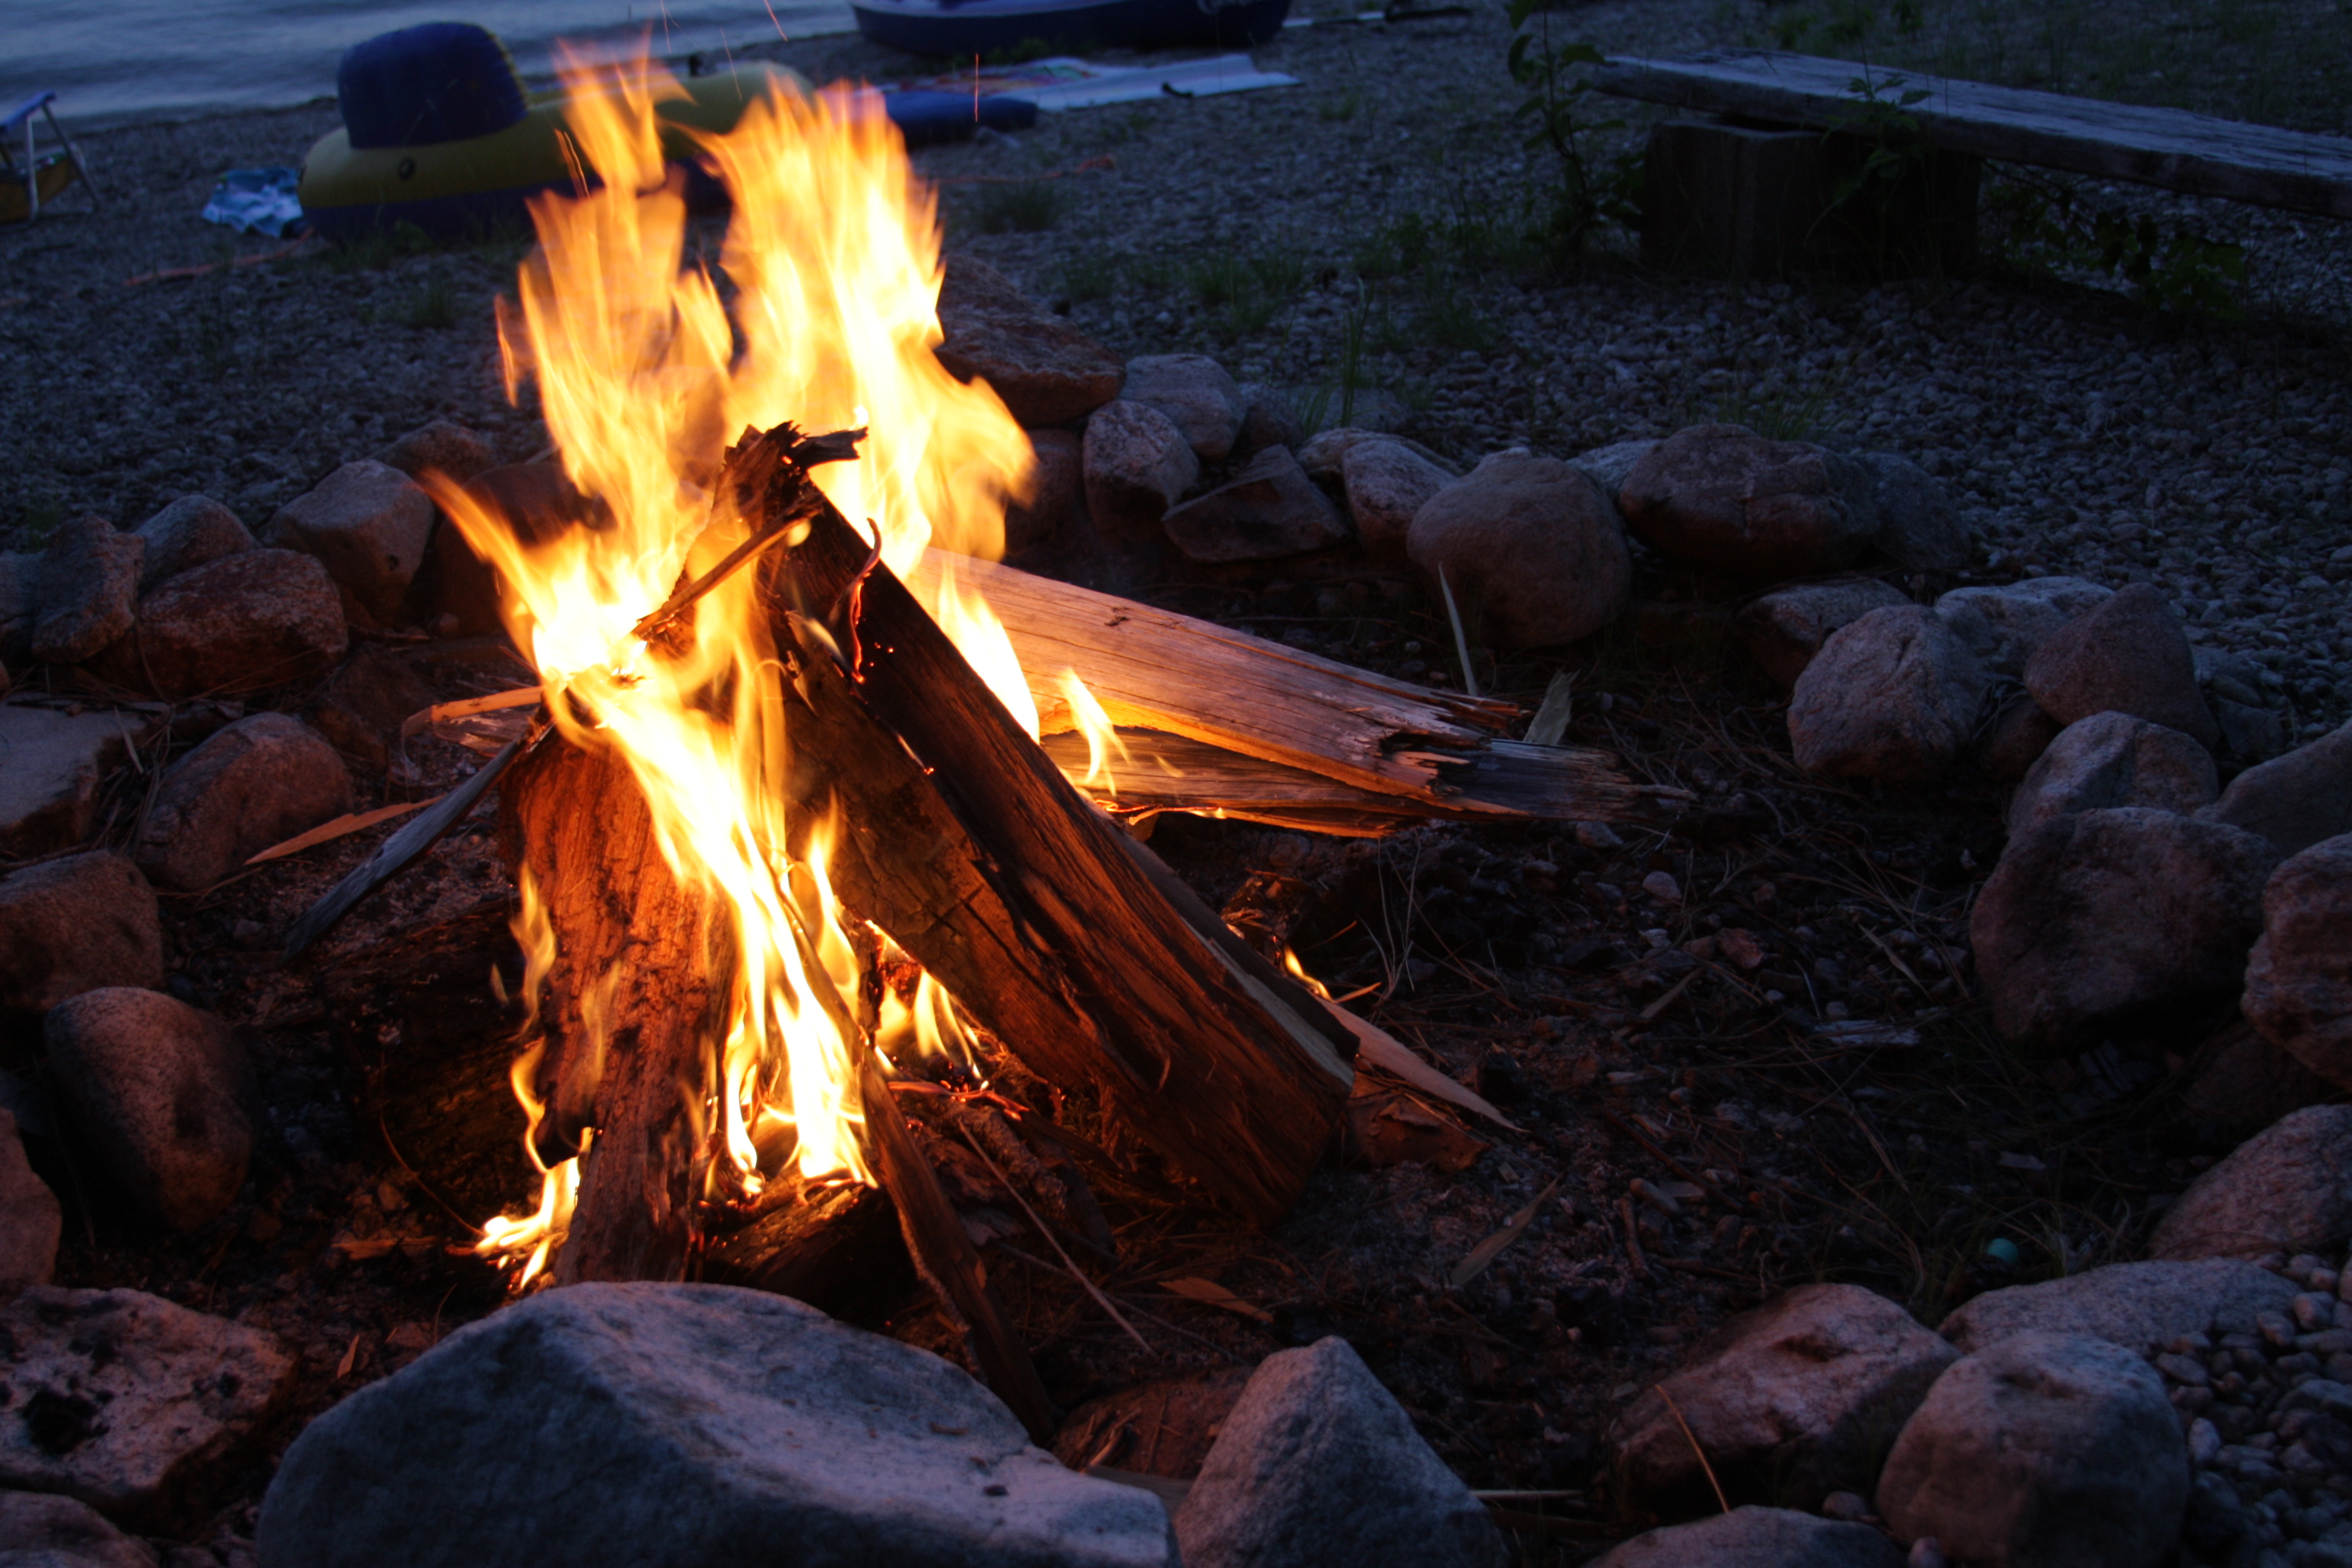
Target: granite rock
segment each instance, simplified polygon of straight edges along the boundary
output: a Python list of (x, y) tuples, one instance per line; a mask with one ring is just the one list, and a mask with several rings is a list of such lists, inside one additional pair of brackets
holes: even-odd
[(236, 514), (207, 495), (193, 494), (179, 497), (143, 522), (136, 531), (145, 546), (137, 586), (142, 595), (184, 572), (222, 557), (257, 548), (257, 542)]
[(1261, 449), (1226, 483), (1168, 510), (1162, 522), (1170, 538), (1188, 559), (1208, 563), (1272, 560), (1321, 549), (1344, 542), (1349, 535), (1348, 522), (1301, 468), (1288, 448), (1277, 446)]
[(29, 1286), (50, 1284), (61, 1232), (62, 1212), (54, 1194), (26, 1159), (14, 1112), (0, 1107), (0, 1306)]
[(1305, 1568), (1392, 1561), (1407, 1542), (1417, 1568), (1500, 1568), (1508, 1560), (1502, 1537), (1485, 1508), (1418, 1435), (1408, 1416), (1343, 1339), (1329, 1337), (1306, 1347), (1276, 1352), (1260, 1364), (1232, 1412), (1177, 1514), (1175, 1526), (1186, 1568)]
[(2208, 747), (2219, 742), (2219, 731), (2198, 686), (2192, 654), (2181, 625), (2160, 592), (2148, 584), (2132, 584), (2080, 615), (2046, 638), (2027, 662), (2022, 676), (2028, 690), (2042, 709), (2067, 724), (2104, 711), (2121, 712), (2183, 732)]
[(1205, 462), (1222, 462), (1232, 453), (1247, 405), (1234, 379), (1213, 358), (1193, 353), (1139, 356), (1128, 362), (1120, 397), (1156, 408), (1176, 425), (1199, 458)]
[(1631, 597), (1632, 564), (1622, 521), (1590, 479), (1559, 460), (1512, 450), (1486, 458), (1468, 475), (1436, 492), (1416, 513), (1407, 537), (1407, 555), (1434, 587), (1443, 577), (1471, 636), (1504, 649), (1558, 646), (1588, 637), (1622, 614)]
[(130, 858), (111, 851), (99, 850), (34, 863), (0, 878), (0, 1012), (43, 1013), (74, 995), (101, 987), (118, 985), (158, 987), (163, 983), (163, 941), (154, 890)]
[(2148, 1243), (2151, 1258), (2259, 1258), (2273, 1252), (2295, 1253), (2338, 1247), (2352, 1236), (2352, 1106), (2323, 1105), (2295, 1110), (2201, 1173), (2165, 1212)]
[(1399, 440), (1381, 437), (1353, 444), (1340, 459), (1339, 472), (1356, 535), (1368, 558), (1393, 562), (1404, 558), (1412, 522), (1423, 505), (1455, 478)]
[(921, 1350), (841, 1325), (789, 1299), (723, 1286), (583, 1283), (533, 1296), (457, 1331), (398, 1373), (362, 1389), (313, 1421), (289, 1447), (264, 1500), (257, 1539), (264, 1568), (704, 1568), (714, 1563), (886, 1563), (913, 1568), (1156, 1568), (1176, 1562), (1167, 1514), (1151, 1493), (1076, 1474), (1028, 1442), (1019, 1422), (966, 1373)]
[(2094, 1029), (2145, 1017), (2164, 1007), (2229, 994), (2238, 985), (2245, 954), (2261, 931), (2261, 889), (2277, 858), (2266, 841), (2241, 830), (2141, 806), (2083, 811), (2051, 819), (2012, 839), (1971, 912), (1970, 935), (1979, 975), (2000, 1033), (2008, 1038), (2059, 1047)]
[(73, 664), (87, 660), (120, 639), (132, 625), (146, 542), (139, 535), (120, 533), (104, 518), (87, 514), (60, 524), (51, 535), (40, 561), (37, 584), (38, 605), (29, 652), (34, 663)]
[(2100, 1339), (2029, 1331), (2006, 1338), (1954, 1363), (1939, 1379), (1894, 1445), (1876, 1492), (1878, 1510), (1899, 1538), (1934, 1537), (1953, 1561), (2021, 1568), (2157, 1568), (2173, 1549), (2188, 1499), (2190, 1472), (2182, 1431), (2158, 1375), (2139, 1354)]
[(1166, 415), (1146, 405), (1121, 399), (1098, 407), (1087, 421), (1082, 447), (1083, 486), (1090, 515), (1104, 539), (1118, 543), (1134, 543), (1158, 534), (1165, 513), (1199, 477), (1199, 460), (1181, 430)]
[(2273, 874), (2263, 892), (2263, 933), (2250, 954), (2242, 1005), (2244, 1015), (2264, 1036), (2312, 1070), (2340, 1086), (2352, 1087), (2352, 833), (2318, 842), (2286, 859)]
[(93, 1290), (35, 1286), (0, 1310), (0, 1379), (13, 1397), (0, 1412), (0, 1486), (73, 1497), (125, 1527), (147, 1531), (185, 1528), (212, 1511), (219, 1485), (252, 1451), (293, 1390), (297, 1357), (272, 1335), (131, 1289)]
[(1745, 1505), (1711, 1518), (1652, 1531), (1624, 1542), (1589, 1564), (1591, 1568), (1904, 1568), (1906, 1553), (1884, 1534), (1866, 1524), (1834, 1521), (1790, 1510)]
[(2216, 803), (2201, 813), (2205, 818), (2260, 833), (2284, 855), (2292, 855), (2319, 842), (2352, 831), (2352, 722), (2302, 747), (2240, 773)]
[(1943, 1321), (1938, 1332), (1965, 1352), (1975, 1352), (2020, 1333), (2039, 1331), (2100, 1339), (2138, 1352), (2189, 1334), (2252, 1331), (2260, 1313), (2284, 1310), (2297, 1290), (2291, 1281), (2246, 1261), (2218, 1259), (2132, 1262), (2107, 1265), (2055, 1279), (1986, 1291), (1964, 1303)]
[(1737, 425), (1692, 426), (1666, 438), (1635, 462), (1616, 499), (1635, 537), (1664, 554), (1695, 565), (1754, 580), (1777, 581), (1838, 571), (1854, 562), (1878, 534), (1874, 473), (1867, 467), (1809, 443), (1771, 441)]
[(168, 768), (139, 826), (132, 851), (141, 868), (158, 888), (200, 892), (238, 871), (254, 853), (352, 810), (351, 777), (332, 746), (319, 732), (288, 714), (267, 711), (240, 720), (218, 731)]
[(51, 1088), (109, 1177), (151, 1218), (181, 1232), (198, 1230), (227, 1208), (243, 1184), (254, 1141), (249, 1065), (224, 1022), (160, 992), (125, 986), (84, 992), (52, 1009), (43, 1025)]
[(152, 688), (158, 696), (177, 699), (289, 684), (321, 673), (343, 655), (349, 637), (336, 586), (319, 560), (297, 552), (263, 547), (222, 557), (173, 576), (141, 600), (135, 635), (115, 644), (105, 654), (103, 673), (125, 685)]
[(495, 450), (487, 437), (466, 426), (448, 420), (435, 420), (397, 438), (382, 454), (381, 462), (418, 481), (428, 472), (438, 472), (459, 486), (499, 464)]
[(1935, 613), (1913, 604), (1872, 610), (1830, 635), (1796, 682), (1787, 718), (1796, 762), (1808, 772), (1894, 782), (1919, 782), (1947, 773), (1974, 734), (1990, 679), (1968, 646)]
[(2022, 580), (2007, 585), (1962, 587), (1942, 595), (1934, 607), (1992, 671), (2021, 679), (2026, 665), (2044, 641), (2068, 623), (2112, 596), (2112, 590), (2079, 578), (2060, 575)]
[(372, 459), (361, 459), (342, 465), (308, 493), (278, 510), (269, 526), (272, 542), (319, 557), (349, 600), (378, 626), (392, 626), (425, 554), (436, 514), (432, 500), (404, 472)]
[[(1626, 1406), (1611, 1432), (1618, 1497), (1643, 1515), (1671, 1519), (1695, 1517), (1714, 1509), (1716, 1484), (1735, 1502), (1814, 1508), (1832, 1491), (1868, 1489), (1878, 1460), (1932, 1384), (1958, 1353), (1894, 1302), (1857, 1285), (1820, 1284), (1797, 1288), (1727, 1321), (1696, 1346), (1683, 1368)], [(1712, 1468), (1712, 1480), (1694, 1452), (1694, 1440)]]
[(1733, 634), (1764, 674), (1785, 688), (1792, 688), (1830, 636), (1872, 611), (1907, 604), (1904, 595), (1887, 584), (1872, 578), (1852, 578), (1836, 581), (1791, 584), (1765, 593), (1740, 608), (1732, 620)]
[(948, 256), (937, 307), (944, 340), (933, 350), (940, 363), (961, 381), (982, 380), (994, 390), (1020, 425), (1034, 428), (1070, 425), (1118, 395), (1124, 374), (1118, 356), (1024, 294), (998, 270), (965, 254)]
[(2066, 726), (2036, 761), (2012, 796), (2008, 815), (2009, 830), (2015, 836), (2056, 817), (2084, 810), (2135, 805), (2188, 815), (2212, 802), (2219, 790), (2212, 755), (2194, 740), (2179, 731), (2118, 712), (2094, 714)]
[(1876, 552), (1911, 572), (1958, 572), (1969, 566), (1973, 553), (1970, 535), (1948, 491), (1909, 458), (1892, 453), (1862, 453), (1852, 459), (1870, 472), (1879, 531), (1872, 543)]
[(131, 710), (86, 709), (79, 712), (21, 701), (0, 706), (0, 855), (30, 858), (78, 844), (94, 829), (100, 787), (135, 746), (142, 751), (159, 729), (157, 714)]

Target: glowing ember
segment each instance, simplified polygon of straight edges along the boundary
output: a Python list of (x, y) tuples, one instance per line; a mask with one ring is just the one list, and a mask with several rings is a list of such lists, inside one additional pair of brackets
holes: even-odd
[[(609, 509), (611, 522), (533, 543), (444, 483), (436, 497), (503, 581), (507, 623), (541, 673), (548, 714), (572, 744), (617, 749), (650, 805), (662, 853), (675, 875), (719, 897), (734, 921), (735, 985), (706, 1112), (724, 1143), (729, 1187), (756, 1194), (762, 1151), (790, 1147), (802, 1176), (870, 1179), (856, 1140), (858, 1040), (834, 1019), (856, 1015), (857, 949), (835, 915), (822, 834), (803, 865), (786, 859), (783, 721), (772, 695), (776, 654), (752, 597), (753, 574), (740, 573), (696, 605), (683, 648), (650, 648), (630, 632), (686, 573), (700, 574), (742, 540), (740, 523), (711, 525), (710, 494), (727, 442), (745, 427), (870, 428), (858, 460), (823, 466), (816, 480), (845, 515), (877, 531), (885, 561), (903, 577), (927, 545), (992, 557), (1001, 552), (1003, 505), (1028, 485), (1028, 441), (992, 391), (955, 381), (935, 360), (940, 262), (934, 198), (917, 182), (876, 94), (835, 90), (806, 94), (778, 74), (730, 133), (703, 140), (708, 163), (734, 199), (718, 268), (687, 261), (688, 218), (678, 180), (665, 171), (653, 109), (683, 89), (643, 61), (617, 71), (567, 55), (568, 121), (588, 191), (532, 203), (541, 246), (520, 271), (518, 303), (499, 313), (509, 389), (534, 378), (568, 478)], [(928, 608), (1012, 712), (1035, 733), (1036, 711), (1002, 625), (944, 570)], [(478, 1249), (535, 1277), (562, 1237), (579, 1175), (570, 1161), (550, 1171), (537, 1214), (491, 1222)], [(878, 1036), (924, 1052), (964, 1052), (969, 1042), (946, 994), (926, 977), (885, 996)], [(525, 886), (522, 928), (533, 994), (554, 953), (535, 891)], [(528, 1059), (515, 1079), (535, 1126)]]

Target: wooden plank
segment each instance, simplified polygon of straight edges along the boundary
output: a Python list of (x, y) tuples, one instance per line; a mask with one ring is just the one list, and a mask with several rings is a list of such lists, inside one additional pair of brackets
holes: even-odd
[[(1443, 794), (1446, 763), (1480, 746), (1518, 718), (1517, 705), (1428, 689), (1211, 623), (970, 558), (952, 560), (959, 581), (980, 590), (1003, 623), (1040, 704), (1042, 728), (1050, 732), (1073, 727), (1057, 682), (1073, 669), (1115, 723), (1164, 731), (1390, 795)], [(942, 557), (930, 551), (907, 584), (927, 604), (933, 598)]]
[(1379, 837), (1429, 820), (1496, 821), (1499, 812), (1534, 820), (1626, 820), (1643, 816), (1647, 803), (1640, 789), (1624, 779), (1605, 752), (1496, 741), (1444, 767), (1447, 794), (1394, 795), (1360, 788), (1323, 775), (1155, 730), (1119, 728), (1127, 756), (1111, 756), (1107, 774), (1087, 782), (1091, 753), (1086, 737), (1074, 731), (1047, 734), (1042, 747), (1074, 784), (1115, 815), (1127, 817), (1172, 811), (1219, 816), (1344, 837)]
[(1603, 92), (1691, 110), (1830, 130), (1852, 129), (1864, 101), (1853, 84), (1866, 76), (1877, 83), (1881, 100), (1894, 105), (1906, 92), (1923, 89), (1929, 96), (1904, 109), (1932, 145), (1985, 157), (2338, 218), (2352, 218), (2352, 139), (2294, 132), (2173, 110), (2129, 105), (1862, 66), (1845, 61), (1760, 50), (1706, 52), (1678, 59), (1618, 58), (1595, 70), (1592, 82)]

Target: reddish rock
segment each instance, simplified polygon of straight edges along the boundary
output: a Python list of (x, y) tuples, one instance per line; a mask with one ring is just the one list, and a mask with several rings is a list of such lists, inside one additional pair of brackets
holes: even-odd
[(62, 524), (50, 540), (39, 563), (37, 613), (29, 650), (36, 662), (72, 665), (89, 658), (118, 639), (131, 625), (145, 544), (141, 535), (119, 533), (105, 519), (90, 514)]
[(280, 510), (271, 522), (272, 542), (316, 555), (360, 609), (379, 625), (391, 625), (423, 560), (433, 530), (434, 506), (429, 497), (404, 473), (383, 463), (363, 459), (342, 465), (310, 491)]
[(336, 586), (319, 560), (297, 552), (264, 548), (225, 556), (178, 575), (142, 600), (135, 632), (106, 650), (103, 673), (127, 685), (152, 686), (158, 695), (175, 699), (283, 685), (316, 675), (342, 656), (349, 637)]
[(1510, 450), (1489, 457), (1469, 474), (1433, 495), (1416, 513), (1407, 537), (1408, 555), (1434, 588), (1442, 578), (1472, 634), (1497, 647), (1515, 648), (1559, 645), (1589, 636), (1623, 613), (1630, 596), (1632, 564), (1621, 519), (1590, 478), (1560, 460)]
[(461, 486), (498, 464), (497, 454), (487, 438), (471, 429), (450, 421), (436, 420), (398, 438), (383, 452), (381, 461), (415, 480), (428, 472), (439, 472)]
[(1088, 420), (1082, 447), (1083, 480), (1088, 509), (1099, 532), (1114, 542), (1136, 542), (1157, 534), (1166, 511), (1198, 478), (1200, 462), (1180, 428), (1161, 412), (1146, 405), (1120, 400), (1099, 408)]
[(945, 340), (934, 351), (941, 364), (961, 380), (987, 382), (1024, 427), (1069, 425), (1118, 396), (1124, 374), (1118, 357), (1030, 299), (996, 269), (965, 255), (948, 257), (937, 310)]
[(0, 878), (0, 1012), (43, 1013), (72, 996), (100, 987), (117, 985), (156, 987), (163, 984), (163, 947), (155, 892), (131, 859), (101, 850), (36, 863)]
[(1076, 510), (1083, 489), (1081, 437), (1065, 430), (1034, 430), (1026, 432), (1034, 459), (1032, 480), (1034, 488), (1028, 499), (1007, 505), (1004, 521), (1004, 552), (1008, 556), (1056, 538)]
[(1684, 429), (1663, 441), (1635, 462), (1617, 500), (1634, 535), (1662, 552), (1705, 568), (1767, 582), (1832, 572), (1852, 563), (1876, 538), (1875, 474), (1869, 468), (1809, 443), (1770, 441), (1738, 425), (1703, 425)]
[(1167, 511), (1163, 523), (1170, 537), (1189, 559), (1211, 563), (1272, 560), (1320, 549), (1344, 542), (1349, 536), (1346, 521), (1301, 468), (1288, 448), (1276, 446), (1261, 450), (1229, 482)]
[(234, 874), (257, 851), (351, 810), (351, 780), (333, 747), (315, 731), (286, 713), (262, 712), (229, 724), (169, 767), (140, 826), (133, 852), (142, 868), (157, 886), (184, 891), (200, 891)]
[(138, 584), (142, 595), (185, 571), (218, 558), (257, 548), (257, 542), (236, 513), (206, 495), (192, 494), (176, 499), (141, 525), (137, 531), (146, 545)]

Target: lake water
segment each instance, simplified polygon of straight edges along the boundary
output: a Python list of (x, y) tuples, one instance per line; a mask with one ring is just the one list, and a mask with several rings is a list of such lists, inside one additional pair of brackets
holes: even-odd
[(0, 113), (41, 89), (58, 91), (57, 110), (68, 131), (133, 120), (180, 117), (206, 111), (291, 106), (333, 94), (337, 66), (345, 48), (375, 35), (420, 23), (457, 19), (477, 22), (501, 37), (527, 80), (535, 85), (552, 76), (551, 45), (560, 37), (625, 47), (649, 29), (656, 56), (676, 59), (699, 50), (719, 60), (734, 46), (855, 30), (845, 0), (773, 0), (772, 7), (757, 0), (474, 0), (463, 7), (406, 0), (141, 0), (105, 5), (12, 0), (0, 7), (7, 36), (0, 55)]

